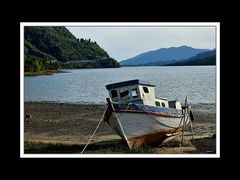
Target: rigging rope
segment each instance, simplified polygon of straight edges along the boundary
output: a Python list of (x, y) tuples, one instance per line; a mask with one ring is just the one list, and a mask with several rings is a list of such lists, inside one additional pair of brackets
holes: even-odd
[[(184, 113), (181, 118), (179, 125), (176, 127), (169, 126), (163, 123), (162, 123), (159, 121), (151, 114), (147, 111), (136, 104), (135, 103), (131, 103), (135, 105), (144, 111), (149, 115), (156, 121), (162, 125), (170, 128), (174, 128), (175, 129), (172, 133), (172, 134), (174, 133), (182, 127), (182, 142), (183, 144), (183, 139), (185, 128), (186, 124), (187, 126), (189, 115), (189, 108), (187, 106), (187, 98), (186, 96), (185, 102), (185, 106)], [(190, 120), (190, 125), (192, 134), (192, 138), (193, 140), (193, 135), (192, 124)]]
[(99, 122), (92, 135), (87, 143), (81, 152), (82, 155), (83, 153), (89, 144), (96, 132), (104, 118), (104, 116), (108, 108), (108, 107), (107, 105), (102, 116)]
[(178, 127), (173, 127), (165, 124), (157, 120), (154, 116), (144, 109), (137, 105), (138, 104), (132, 103), (141, 109), (154, 119), (156, 121), (160, 124), (167, 127), (172, 128), (180, 128)]

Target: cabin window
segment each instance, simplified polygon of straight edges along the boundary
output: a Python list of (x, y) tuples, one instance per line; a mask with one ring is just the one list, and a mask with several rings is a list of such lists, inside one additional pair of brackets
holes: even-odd
[(132, 88), (131, 93), (133, 98), (138, 98), (139, 94), (138, 96), (138, 92), (137, 88), (133, 89)]
[(156, 106), (160, 106), (160, 103), (157, 101), (155, 101)]
[(161, 103), (162, 107), (165, 107), (165, 103), (163, 102)]
[(120, 91), (120, 95), (121, 99), (129, 99), (129, 92), (128, 88), (122, 88), (118, 91)]
[(111, 90), (111, 97), (114, 98), (118, 96), (117, 91), (118, 90)]
[(143, 87), (143, 89), (145, 93), (149, 93), (149, 91), (147, 87)]

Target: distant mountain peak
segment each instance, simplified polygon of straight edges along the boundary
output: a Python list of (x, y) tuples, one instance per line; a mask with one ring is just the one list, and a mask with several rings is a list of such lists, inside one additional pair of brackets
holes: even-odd
[(167, 64), (171, 62), (175, 62), (192, 57), (202, 52), (209, 51), (209, 49), (197, 49), (186, 45), (181, 45), (183, 46), (176, 47), (162, 48), (155, 50), (150, 51), (142, 53), (132, 58), (127, 59), (120, 62), (121, 65), (146, 65), (158, 63), (156, 64), (161, 65)]
[[(183, 46), (179, 46), (179, 48), (192, 48), (192, 47), (185, 45), (181, 45)], [(176, 48), (177, 48), (177, 47), (176, 46)]]

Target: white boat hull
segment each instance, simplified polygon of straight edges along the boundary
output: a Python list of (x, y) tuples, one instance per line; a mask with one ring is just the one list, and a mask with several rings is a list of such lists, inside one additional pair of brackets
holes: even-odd
[(146, 113), (120, 112), (113, 112), (111, 116), (107, 121), (107, 122), (117, 133), (119, 135), (125, 140), (130, 148), (134, 148), (144, 144), (148, 144), (156, 142), (161, 142), (165, 140), (169, 137), (176, 135), (181, 129), (183, 123), (187, 124), (189, 120), (189, 117), (185, 122), (183, 116), (174, 117), (154, 115)]

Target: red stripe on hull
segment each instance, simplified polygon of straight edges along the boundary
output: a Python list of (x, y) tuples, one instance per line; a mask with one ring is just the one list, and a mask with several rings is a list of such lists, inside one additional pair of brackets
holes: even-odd
[(171, 117), (178, 118), (183, 116), (184, 115), (179, 115), (171, 114), (160, 112), (148, 112), (142, 111), (128, 110), (113, 110), (113, 112), (129, 113), (140, 113), (153, 115), (160, 116)]

